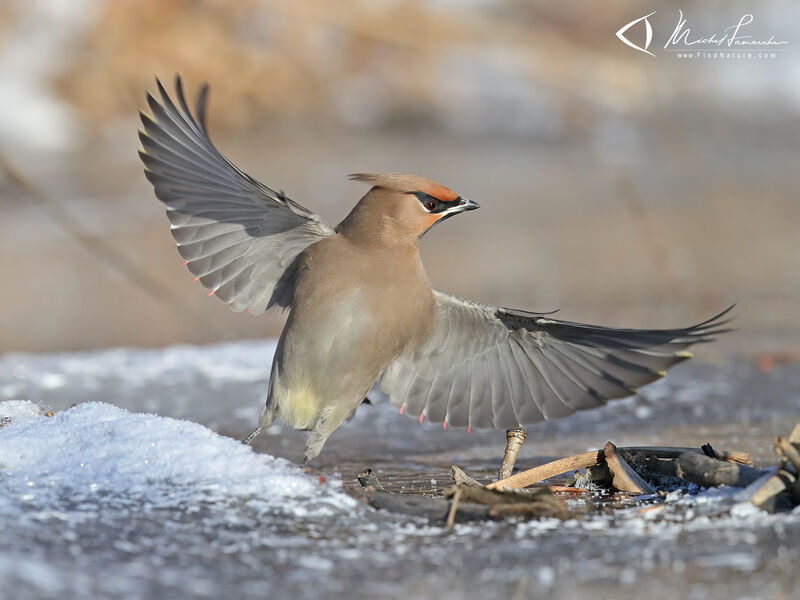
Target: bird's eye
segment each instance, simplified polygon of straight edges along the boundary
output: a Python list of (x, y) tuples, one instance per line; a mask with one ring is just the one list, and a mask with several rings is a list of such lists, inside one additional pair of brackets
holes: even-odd
[(427, 210), (432, 211), (436, 208), (436, 201), (433, 199), (429, 199), (425, 202), (425, 206)]

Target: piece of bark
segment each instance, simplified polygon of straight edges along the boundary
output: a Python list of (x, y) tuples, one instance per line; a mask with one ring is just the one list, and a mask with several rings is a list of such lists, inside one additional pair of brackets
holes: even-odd
[(357, 474), (357, 478), (362, 487), (366, 488), (369, 486), (373, 487), (377, 491), (382, 492), (386, 492), (385, 488), (384, 488), (371, 468), (367, 468), (367, 469), (358, 475)]
[(483, 487), (483, 485), (469, 475), (462, 469), (456, 465), (452, 465), (451, 468), (451, 476), (455, 482), (457, 484), (475, 486), (479, 487)]
[(677, 463), (677, 476), (695, 484), (707, 487), (714, 487), (722, 485), (737, 487), (746, 487), (763, 475), (763, 471), (739, 464), (726, 462), (705, 456), (705, 455), (692, 452), (687, 452), (679, 456)]
[(498, 474), (498, 481), (511, 476), (516, 461), (520, 450), (528, 434), (524, 428), (513, 428), (506, 431), (507, 443), (504, 455)]
[(612, 483), (613, 487), (619, 491), (628, 492), (640, 495), (645, 494), (655, 494), (655, 489), (642, 479), (624, 459), (617, 453), (615, 445), (609, 441), (604, 448), (604, 453), (605, 461), (613, 476)]
[(479, 487), (460, 485), (452, 488), (446, 492), (446, 496), (453, 497), (458, 493), (460, 502), (468, 502), (495, 507), (509, 505), (517, 506), (528, 505), (527, 513), (536, 516), (566, 519), (570, 517), (571, 513), (564, 503), (551, 492), (547, 486), (528, 492), (504, 490), (490, 490), (483, 487)]

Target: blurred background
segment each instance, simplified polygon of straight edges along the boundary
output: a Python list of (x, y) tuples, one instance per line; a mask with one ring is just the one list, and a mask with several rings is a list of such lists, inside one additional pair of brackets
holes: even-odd
[[(234, 313), (206, 294), (180, 262), (166, 219), (138, 162), (138, 114), (157, 75), (170, 87), (178, 71), (192, 93), (204, 82), (211, 83), (210, 130), (219, 149), (244, 170), (336, 223), (366, 190), (345, 177), (349, 172), (409, 172), (428, 176), (481, 203), (482, 209), (446, 223), (423, 241), (423, 260), (435, 287), (480, 301), (543, 311), (560, 308), (560, 318), (630, 327), (680, 326), (702, 320), (736, 301), (739, 331), (697, 353), (705, 358), (775, 352), (794, 357), (800, 348), (800, 34), (800, 6), (795, 2), (661, 2), (651, 8), (634, 1), (368, 0), (331, 2), (323, 0), (1, 0), (0, 17), (0, 352), (72, 350), (106, 346), (154, 346), (276, 336), (286, 315), (252, 316)], [(613, 33), (653, 9), (654, 49), (662, 47), (682, 8), (693, 28), (720, 31), (753, 12), (752, 33), (791, 41), (774, 59), (681, 59), (663, 52), (654, 58), (623, 45)]]

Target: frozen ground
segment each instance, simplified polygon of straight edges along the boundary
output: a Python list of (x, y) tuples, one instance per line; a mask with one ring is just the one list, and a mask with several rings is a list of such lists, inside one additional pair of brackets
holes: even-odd
[[(672, 497), (665, 508), (641, 514), (637, 505), (595, 510), (580, 520), (457, 526), (453, 531), (373, 511), (344, 494), (359, 469), (372, 465), (393, 489), (436, 493), (448, 485), (444, 469), (454, 461), (485, 475), (495, 468), (502, 450), (502, 433), (449, 431), (398, 416), (380, 397), (332, 437), (313, 474), (302, 474), (294, 464), (302, 453), (302, 435), (277, 429), (261, 437), (255, 452), (214, 431), (240, 436), (252, 426), (262, 403), (272, 342), (146, 351), (124, 349), (72, 355), (10, 355), (0, 358), (0, 399), (0, 414), (12, 417), (0, 430), (0, 598), (231, 598), (564, 597), (590, 594), (595, 597), (800, 598), (800, 512), (772, 517), (738, 504), (732, 491)], [(760, 463), (772, 462), (768, 447), (774, 434), (788, 432), (800, 413), (800, 368), (786, 365), (766, 374), (742, 361), (721, 366), (684, 365), (636, 397), (596, 411), (531, 428), (521, 462), (525, 465), (606, 442), (683, 444), (708, 441), (720, 448), (750, 451)], [(25, 400), (58, 412), (51, 419)]]

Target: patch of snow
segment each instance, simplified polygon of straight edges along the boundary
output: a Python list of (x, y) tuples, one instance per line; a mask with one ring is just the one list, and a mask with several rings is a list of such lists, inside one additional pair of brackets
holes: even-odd
[(306, 518), (354, 510), (355, 501), (340, 490), (341, 482), (321, 484), (285, 460), (258, 453), (235, 440), (223, 437), (198, 424), (147, 414), (135, 414), (107, 404), (85, 403), (47, 418), (39, 418), (40, 410), (32, 403), (7, 401), (0, 403), (0, 416), (12, 417), (11, 422), (0, 429), (0, 463), (2, 470), (0, 513), (6, 517), (27, 519), (58, 514), (60, 519), (94, 518), (104, 507), (137, 506), (153, 509), (178, 508), (198, 511), (203, 504), (230, 505), (242, 502), (259, 512)]

